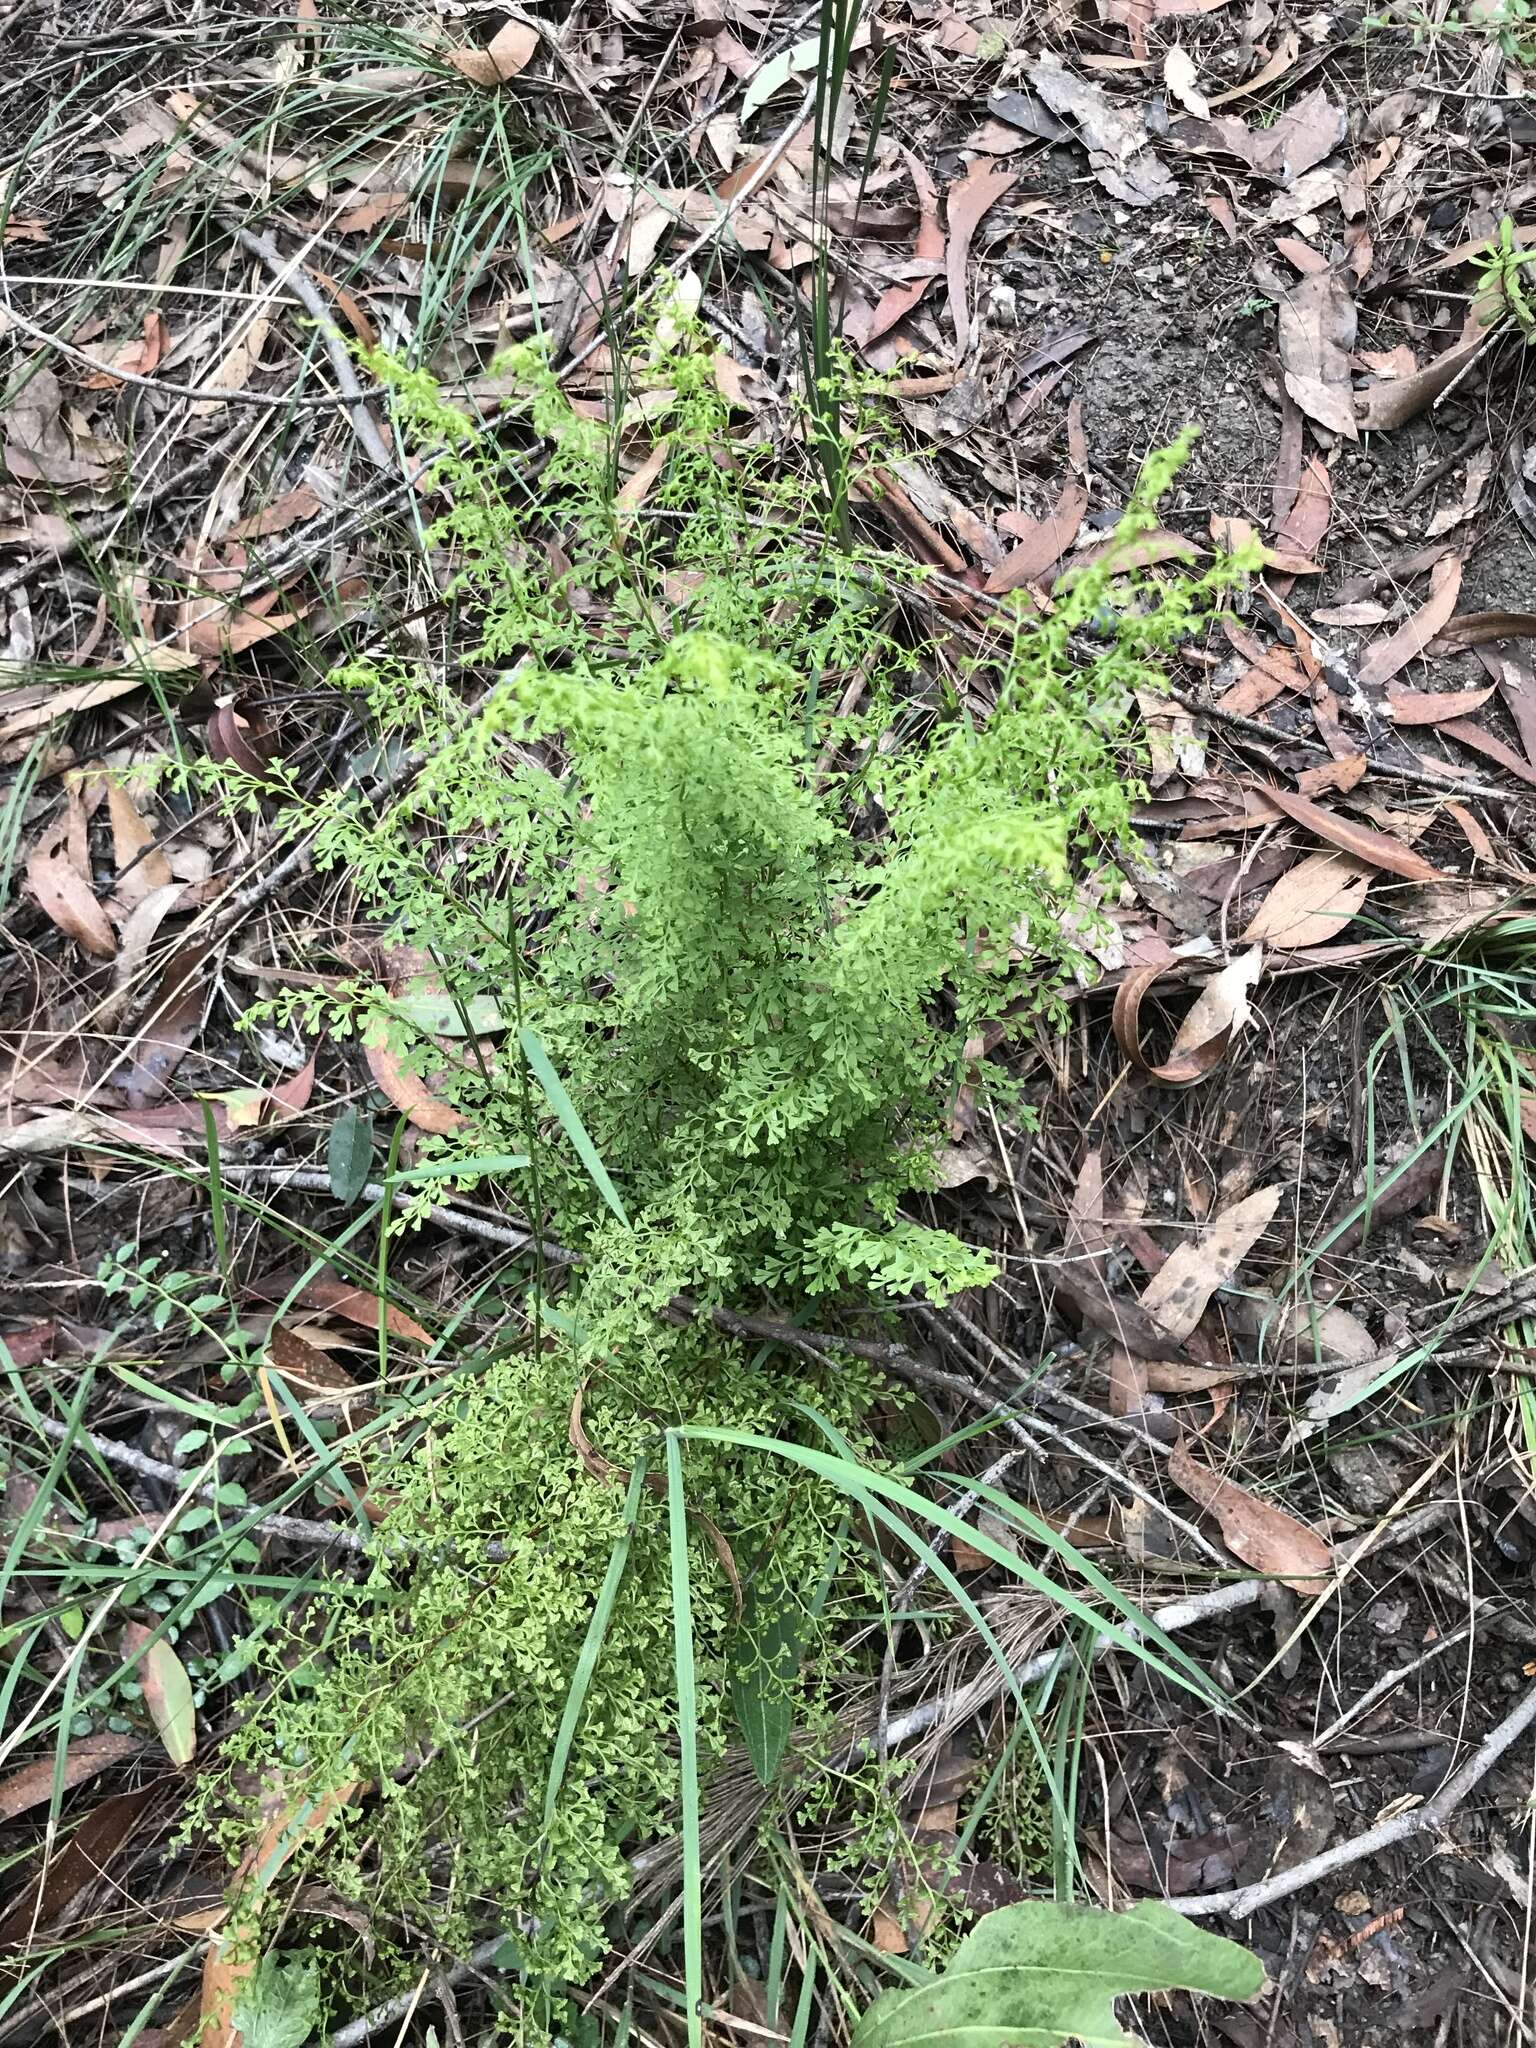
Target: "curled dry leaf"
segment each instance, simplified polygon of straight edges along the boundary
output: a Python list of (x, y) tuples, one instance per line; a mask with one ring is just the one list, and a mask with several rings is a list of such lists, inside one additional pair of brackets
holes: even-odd
[(1148, 1059), (1141, 1045), (1140, 1005), (1147, 992), (1167, 971), (1161, 964), (1135, 970), (1116, 992), (1112, 1021), (1117, 1043), (1135, 1070), (1164, 1085), (1185, 1086), (1211, 1073), (1224, 1057), (1235, 1034), (1246, 1024), (1249, 1015), (1248, 992), (1259, 977), (1263, 961), (1263, 947), (1255, 946), (1232, 961), (1208, 982), (1181, 1023), (1167, 1060), (1157, 1064)]
[(264, 727), (240, 714), (232, 701), (226, 700), (217, 705), (207, 727), (207, 749), (211, 759), (230, 764), (239, 771), (257, 780), (263, 780), (276, 750)]
[(1490, 341), (1487, 330), (1464, 334), (1463, 339), (1426, 366), (1400, 377), (1371, 379), (1354, 398), (1355, 412), (1360, 429), (1370, 431), (1389, 431), (1403, 426), (1428, 408), (1471, 364)]
[(1225, 1542), (1233, 1554), (1262, 1573), (1273, 1576), (1304, 1596), (1319, 1594), (1333, 1575), (1333, 1555), (1323, 1538), (1288, 1513), (1261, 1500), (1235, 1482), (1217, 1475), (1192, 1455), (1181, 1440), (1169, 1451), (1168, 1472), (1177, 1485), (1218, 1521)]
[(1253, 785), (1259, 794), (1313, 834), (1364, 862), (1412, 881), (1440, 880), (1440, 871), (1418, 853), (1395, 838), (1328, 809), (1299, 794), (1273, 785)]
[(1536, 612), (1499, 610), (1466, 614), (1452, 619), (1438, 632), (1427, 651), (1435, 654), (1446, 653), (1512, 639), (1536, 636)]
[(1242, 936), (1249, 944), (1261, 940), (1281, 950), (1327, 943), (1351, 922), (1364, 902), (1374, 871), (1367, 865), (1337, 851), (1312, 853), (1287, 871), (1273, 887)]
[(1215, 1290), (1230, 1281), (1241, 1261), (1272, 1220), (1284, 1191), (1279, 1184), (1257, 1191), (1217, 1214), (1197, 1238), (1180, 1244), (1148, 1284), (1141, 1297), (1141, 1308), (1173, 1340), (1181, 1341), (1194, 1330)]
[(1382, 687), (1425, 650), (1451, 619), (1461, 586), (1463, 563), (1456, 554), (1447, 554), (1431, 570), (1431, 594), (1424, 604), (1390, 635), (1372, 644), (1359, 662), (1355, 677), (1363, 689), (1372, 690)]

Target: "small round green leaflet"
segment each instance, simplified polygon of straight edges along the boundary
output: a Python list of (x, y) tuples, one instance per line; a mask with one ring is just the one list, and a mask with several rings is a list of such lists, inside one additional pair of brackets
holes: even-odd
[(1087, 2048), (1134, 2048), (1136, 2037), (1123, 2031), (1115, 2019), (1114, 2000), (1124, 1995), (1180, 1988), (1243, 2001), (1261, 1990), (1265, 1974), (1258, 1960), (1238, 1944), (1198, 1928), (1159, 1901), (1143, 1901), (1127, 1913), (1114, 1913), (1038, 1901), (1003, 1908), (984, 1917), (960, 1945), (946, 1970), (923, 1985), (893, 1989), (873, 2003), (855, 2030), (852, 2048), (1062, 2048), (1073, 2041)]

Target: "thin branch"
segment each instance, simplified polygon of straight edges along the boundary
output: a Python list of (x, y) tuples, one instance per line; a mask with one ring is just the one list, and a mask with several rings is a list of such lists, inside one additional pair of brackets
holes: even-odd
[(1294, 1867), (1253, 1884), (1226, 1891), (1187, 1897), (1170, 1897), (1166, 1903), (1186, 1917), (1220, 1916), (1245, 1918), (1367, 1857), (1377, 1855), (1417, 1836), (1441, 1829), (1454, 1811), (1508, 1749), (1536, 1720), (1536, 1686), (1532, 1686), (1513, 1710), (1495, 1728), (1472, 1755), (1425, 1804), (1340, 1843)]

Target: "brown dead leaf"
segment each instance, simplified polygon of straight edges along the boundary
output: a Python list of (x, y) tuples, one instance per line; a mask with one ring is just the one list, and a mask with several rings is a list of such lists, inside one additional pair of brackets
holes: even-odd
[(1140, 1306), (1156, 1325), (1175, 1341), (1183, 1341), (1197, 1326), (1213, 1293), (1231, 1280), (1242, 1260), (1272, 1220), (1285, 1190), (1279, 1184), (1257, 1191), (1217, 1214), (1197, 1238), (1180, 1244), (1143, 1291)]
[(112, 831), (118, 898), (128, 906), (136, 906), (148, 896), (172, 883), (173, 878), (167, 855), (156, 847), (154, 830), (137, 809), (125, 788), (114, 778), (108, 778), (106, 793)]
[(41, 482), (61, 486), (94, 481), (103, 475), (101, 464), (79, 455), (63, 420), (63, 401), (58, 379), (49, 368), (35, 368), (25, 383), (0, 413), (0, 445), (8, 475), (21, 483)]
[(1450, 620), (1438, 633), (1427, 651), (1436, 654), (1477, 647), (1506, 640), (1536, 636), (1536, 612), (1498, 610), (1466, 614)]
[(1296, 495), (1288, 512), (1276, 529), (1276, 548), (1304, 557), (1312, 557), (1326, 536), (1332, 509), (1331, 479), (1326, 467), (1318, 456), (1309, 454), (1304, 463)]
[(1231, 1480), (1220, 1477), (1191, 1455), (1182, 1439), (1171, 1449), (1167, 1467), (1171, 1478), (1220, 1524), (1223, 1539), (1233, 1554), (1258, 1571), (1277, 1578), (1303, 1596), (1318, 1594), (1333, 1574), (1333, 1555), (1323, 1538), (1283, 1510), (1261, 1500)]
[(34, 897), (51, 922), (95, 958), (111, 958), (117, 951), (117, 942), (107, 915), (88, 881), (89, 864), (84, 852), (84, 822), (78, 795), (72, 792), (65, 815), (46, 830), (26, 863), (26, 880)]
[(169, 1078), (188, 1050), (202, 1016), (204, 1001), (203, 971), (210, 949), (205, 943), (190, 940), (179, 948), (165, 969), (134, 1043), (133, 1057), (123, 1086), (129, 1107), (140, 1110), (160, 1100), (167, 1093)]
[(260, 363), (261, 354), (271, 323), (266, 316), (258, 314), (247, 323), (237, 339), (207, 377), (199, 381), (197, 388), (211, 395), (190, 404), (189, 411), (198, 416), (214, 413), (222, 409), (228, 400), (219, 394), (237, 393), (245, 389)]
[(1440, 880), (1439, 872), (1422, 856), (1394, 838), (1315, 803), (1301, 795), (1267, 784), (1254, 784), (1256, 791), (1308, 831), (1360, 860), (1413, 881)]
[(1159, 1063), (1148, 1060), (1141, 1043), (1140, 1006), (1146, 994), (1167, 970), (1162, 963), (1134, 969), (1116, 991), (1112, 1021), (1116, 1041), (1135, 1070), (1164, 1085), (1184, 1087), (1204, 1077), (1219, 1065), (1236, 1033), (1246, 1024), (1249, 1015), (1248, 992), (1260, 974), (1263, 958), (1263, 947), (1255, 947), (1231, 961), (1207, 983), (1182, 1021), (1167, 1059)]
[(851, 318), (848, 329), (860, 347), (866, 348), (879, 339), (915, 308), (937, 276), (945, 260), (945, 236), (939, 222), (938, 194), (933, 180), (919, 158), (903, 146), (902, 150), (918, 199), (920, 218), (913, 255), (914, 267), (922, 266), (921, 274), (886, 289), (863, 324)]
[(1354, 398), (1355, 415), (1361, 430), (1391, 431), (1408, 423), (1429, 407), (1487, 346), (1490, 337), (1488, 331), (1476, 328), (1426, 366), (1396, 377), (1371, 379)]
[(508, 19), (485, 48), (461, 48), (447, 52), (447, 61), (472, 83), (485, 89), (492, 90), (516, 78), (526, 67), (537, 51), (539, 40), (538, 30), (528, 22)]
[[(67, 1791), (86, 1782), (104, 1770), (140, 1754), (145, 1747), (142, 1737), (106, 1733), (82, 1737), (69, 1743), (64, 1764), (63, 1789)], [(8, 1822), (34, 1807), (48, 1802), (52, 1797), (54, 1778), (54, 1757), (50, 1754), (16, 1771), (0, 1784), (0, 1822)]]
[(1362, 657), (1355, 673), (1363, 689), (1374, 690), (1386, 685), (1411, 660), (1422, 654), (1430, 642), (1445, 628), (1454, 611), (1462, 580), (1463, 564), (1458, 556), (1450, 553), (1437, 562), (1431, 573), (1431, 593), (1425, 604), (1390, 635), (1372, 644)]
[(1020, 538), (1020, 545), (1012, 550), (988, 577), (985, 588), (989, 594), (1000, 595), (1047, 575), (1074, 541), (1089, 501), (1085, 486), (1069, 481), (1064, 487), (1054, 510), (1041, 520), (1029, 520), (1007, 516), (998, 523)]
[(947, 200), (948, 246), (946, 269), (950, 311), (955, 330), (954, 359), (958, 363), (967, 352), (970, 336), (970, 318), (966, 292), (966, 265), (973, 236), (984, 215), (1017, 181), (1017, 173), (996, 170), (983, 159), (976, 160), (961, 181), (950, 187)]
[(418, 1128), (436, 1134), (446, 1134), (462, 1127), (465, 1121), (461, 1113), (434, 1097), (424, 1080), (403, 1070), (385, 1045), (364, 1044), (367, 1063), (377, 1085), (393, 1104)]
[(1387, 716), (1400, 725), (1432, 725), (1451, 719), (1460, 718), (1477, 709), (1492, 696), (1496, 685), (1491, 684), (1477, 689), (1444, 692), (1388, 691), (1383, 708)]
[(1375, 870), (1338, 852), (1318, 852), (1302, 859), (1277, 881), (1242, 936), (1248, 944), (1261, 940), (1281, 950), (1326, 943), (1339, 934), (1360, 910)]
[(92, 349), (85, 350), (103, 364), (102, 370), (82, 380), (83, 389), (112, 390), (121, 388), (122, 378), (115, 372), (125, 372), (134, 376), (150, 376), (158, 365), (169, 344), (169, 337), (162, 315), (153, 311), (144, 315), (141, 335), (123, 343), (103, 355)]
[(1524, 783), (1536, 787), (1536, 770), (1502, 740), (1466, 719), (1456, 719), (1444, 723), (1438, 728), (1444, 735), (1493, 761)]
[[(1329, 101), (1323, 89), (1317, 87), (1268, 126), (1253, 127), (1235, 115), (1175, 122), (1170, 129), (1170, 139), (1188, 150), (1234, 156), (1255, 175), (1288, 188), (1327, 157), (1345, 138), (1348, 123), (1343, 108)], [(1240, 94), (1256, 90), (1257, 79), (1234, 91), (1211, 97), (1210, 106), (1220, 106)]]
[(1350, 357), (1356, 343), (1357, 319), (1354, 299), (1342, 273), (1333, 269), (1303, 277), (1297, 285), (1278, 293), (1279, 352), (1285, 388), (1300, 410), (1313, 420), (1353, 441), (1357, 436), (1351, 381)]
[(0, 1923), (0, 1951), (10, 1951), (28, 1941), (34, 1931), (53, 1927), (100, 1884), (110, 1864), (120, 1854), (156, 1793), (152, 1785), (106, 1798), (82, 1819), (68, 1839), (57, 1846), (42, 1869), (14, 1895)]

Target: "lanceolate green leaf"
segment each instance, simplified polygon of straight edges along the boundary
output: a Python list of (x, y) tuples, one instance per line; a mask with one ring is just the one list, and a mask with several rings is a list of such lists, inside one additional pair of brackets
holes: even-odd
[(986, 1915), (958, 1947), (947, 1970), (923, 1986), (894, 1989), (875, 2001), (855, 2030), (852, 2048), (1058, 2048), (1075, 2041), (1087, 2048), (1130, 2048), (1135, 2041), (1115, 2020), (1114, 2000), (1128, 1994), (1181, 1989), (1229, 1999), (1249, 1999), (1262, 1988), (1265, 1973), (1256, 1958), (1238, 1944), (1198, 1928), (1161, 1902), (1145, 1901), (1125, 1914), (1030, 1901)]
[(627, 1226), (629, 1218), (577, 1110), (559, 1077), (540, 1038), (531, 1028), (525, 1027), (518, 1035), (530, 1069), (539, 1083), (600, 1194), (619, 1221)]
[(327, 1169), (331, 1190), (339, 1202), (350, 1204), (356, 1200), (367, 1182), (374, 1150), (374, 1121), (371, 1115), (354, 1107), (343, 1109), (331, 1127), (327, 1144)]
[(749, 1595), (737, 1641), (731, 1689), (732, 1704), (753, 1768), (761, 1784), (768, 1787), (776, 1775), (793, 1726), (794, 1705), (792, 1690), (800, 1662), (802, 1629), (806, 1619), (804, 1607), (793, 1600), (775, 1575), (770, 1573), (759, 1579)]

